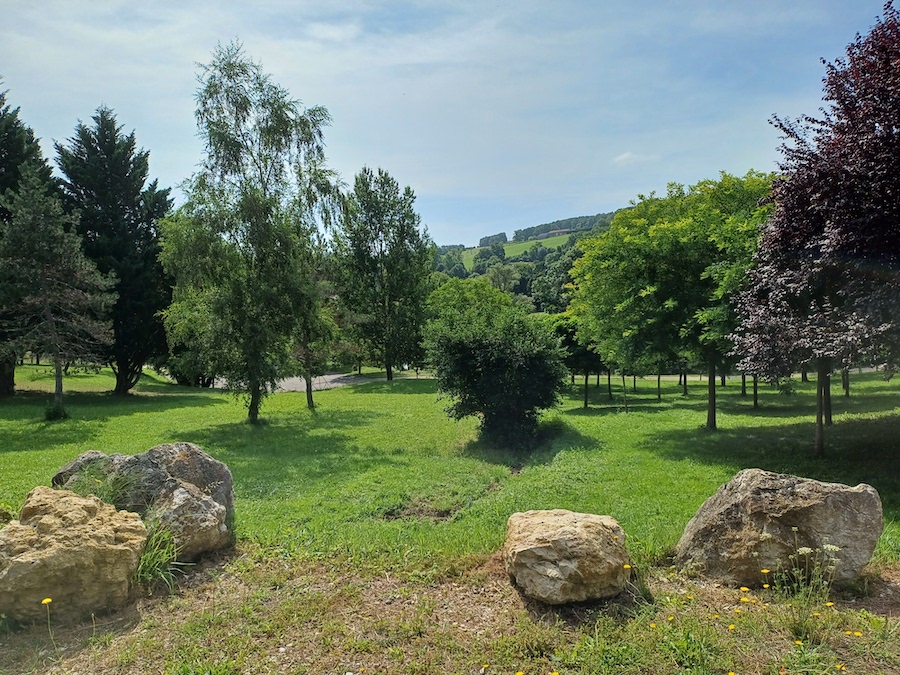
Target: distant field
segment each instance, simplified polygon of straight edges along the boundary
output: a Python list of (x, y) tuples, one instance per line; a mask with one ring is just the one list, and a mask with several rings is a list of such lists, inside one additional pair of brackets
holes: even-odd
[[(541, 240), (534, 240), (523, 242), (508, 243), (504, 245), (504, 250), (507, 257), (516, 256), (534, 247), (539, 241), (547, 248), (556, 248), (566, 243), (566, 242), (571, 235), (565, 234)], [(463, 250), (462, 256), (462, 260), (467, 270), (472, 270), (475, 254), (482, 248), (478, 247)]]

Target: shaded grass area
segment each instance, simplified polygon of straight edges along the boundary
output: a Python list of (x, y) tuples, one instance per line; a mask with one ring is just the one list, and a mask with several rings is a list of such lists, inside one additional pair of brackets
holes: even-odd
[[(825, 672), (900, 672), (898, 621), (877, 615), (896, 613), (900, 597), (878, 608), (887, 586), (876, 580), (871, 592), (836, 598), (836, 607), (815, 607), (821, 626), (813, 636), (796, 634), (785, 601), (765, 594), (743, 603), (738, 592), (682, 577), (668, 567), (667, 556), (700, 503), (742, 468), (755, 467), (853, 484), (862, 481), (875, 485), (883, 499), (887, 526), (876, 553), (876, 568), (897, 582), (900, 460), (892, 449), (900, 418), (897, 385), (871, 373), (854, 379), (854, 397), (834, 397), (836, 424), (827, 433), (828, 458), (812, 459), (812, 384), (800, 384), (791, 398), (764, 387), (757, 410), (733, 382), (720, 390), (719, 432), (705, 431), (705, 383), (692, 378), (687, 399), (673, 380), (664, 382), (662, 402), (656, 401), (655, 379), (628, 385), (628, 414), (618, 385), (610, 402), (604, 384), (589, 387), (591, 408), (583, 410), (581, 385), (573, 386), (560, 407), (546, 416), (537, 448), (529, 452), (493, 449), (478, 441), (476, 422), (447, 420), (432, 380), (408, 378), (316, 392), (317, 410), (307, 411), (303, 393), (281, 393), (264, 401), (262, 426), (248, 426), (241, 402), (222, 392), (180, 388), (151, 377), (123, 400), (107, 394), (112, 376), (103, 373), (67, 381), (69, 421), (43, 422), (46, 393), (26, 393), (0, 405), (0, 501), (17, 506), (35, 484), (48, 484), (55, 470), (84, 450), (136, 453), (162, 442), (193, 441), (228, 464), (234, 472), (239, 546), (233, 557), (201, 566), (172, 597), (141, 600), (135, 608), (79, 627), (53, 630), (60, 652), (49, 643), (45, 625), (0, 635), (0, 672), (195, 673), (407, 673), (475, 673), (489, 662), (488, 673), (628, 673)], [(554, 610), (521, 598), (509, 584), (496, 557), (510, 512), (540, 508), (561, 508), (614, 515), (623, 525), (637, 568), (652, 591), (653, 602), (634, 598)], [(38, 368), (19, 369), (18, 381), (39, 392), (48, 392), (50, 374)]]

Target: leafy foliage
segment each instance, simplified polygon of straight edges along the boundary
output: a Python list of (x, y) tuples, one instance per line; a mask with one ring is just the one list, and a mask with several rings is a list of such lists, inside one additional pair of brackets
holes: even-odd
[(513, 306), (505, 294), (478, 280), (453, 280), (435, 291), (428, 302), (438, 314), (430, 323), (427, 331), (426, 350), (441, 392), (453, 399), (447, 411), (454, 420), (474, 415), (480, 417), (483, 437), (491, 443), (505, 447), (528, 444), (533, 440), (537, 426), (538, 412), (556, 405), (566, 372), (563, 362), (564, 354), (550, 328)]
[[(718, 181), (704, 180), (687, 190), (679, 184), (670, 184), (666, 197), (641, 196), (632, 209), (619, 211), (608, 231), (578, 243), (586, 255), (575, 261), (572, 273), (576, 287), (571, 310), (578, 318), (582, 339), (592, 343), (607, 363), (617, 363), (624, 370), (634, 372), (694, 361), (707, 362), (712, 379), (732, 346), (727, 337), (736, 322), (729, 302), (743, 282), (745, 270), (755, 247), (757, 224), (765, 218), (766, 209), (757, 205), (769, 192), (772, 176), (751, 171), (741, 179), (723, 172)], [(710, 384), (707, 426), (715, 429), (715, 387)]]

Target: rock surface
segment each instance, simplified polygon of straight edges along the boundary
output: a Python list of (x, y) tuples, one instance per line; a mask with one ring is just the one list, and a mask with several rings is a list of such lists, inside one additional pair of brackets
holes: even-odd
[(138, 514), (122, 511), (93, 497), (81, 497), (68, 491), (37, 487), (28, 494), (19, 517), (0, 529), (0, 613), (22, 622), (46, 620), (47, 608), (41, 603), (44, 598), (51, 598), (50, 608), (53, 619), (74, 619), (119, 608), (127, 602), (131, 582), (146, 540), (146, 529)]
[(53, 477), (54, 486), (69, 487), (88, 474), (100, 474), (116, 495), (114, 502), (118, 508), (136, 512), (149, 521), (154, 519), (167, 527), (175, 539), (181, 560), (193, 560), (202, 554), (227, 547), (233, 541), (234, 501), (232, 475), (227, 466), (211, 457), (198, 446), (190, 443), (176, 443), (157, 446), (139, 455), (106, 454), (96, 451), (84, 453), (64, 467)]
[(801, 547), (807, 547), (822, 560), (832, 557), (837, 558), (834, 581), (846, 581), (858, 578), (871, 557), (883, 529), (882, 505), (877, 491), (869, 485), (861, 484), (854, 487), (754, 469), (747, 469), (740, 472), (705, 502), (687, 525), (676, 549), (676, 564), (735, 585), (760, 585), (763, 581), (762, 569), (783, 570), (793, 567), (789, 558)]
[(561, 510), (517, 512), (508, 518), (507, 536), (503, 554), (506, 570), (511, 579), (526, 596), (550, 604), (559, 604), (611, 597), (623, 591), (630, 576), (629, 567), (630, 561), (625, 545), (625, 534), (617, 521), (609, 516), (578, 513)]

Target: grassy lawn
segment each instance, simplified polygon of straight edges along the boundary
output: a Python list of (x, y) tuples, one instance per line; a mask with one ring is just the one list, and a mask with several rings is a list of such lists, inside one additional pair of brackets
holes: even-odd
[[(735, 380), (720, 390), (719, 432), (705, 432), (705, 384), (692, 375), (690, 396), (684, 399), (674, 381), (664, 382), (662, 403), (656, 401), (655, 378), (629, 388), (627, 414), (618, 387), (613, 401), (591, 383), (591, 408), (583, 410), (579, 386), (542, 424), (542, 442), (533, 453), (497, 452), (476, 442), (476, 423), (447, 420), (431, 379), (408, 377), (316, 392), (317, 410), (307, 411), (303, 393), (280, 393), (264, 401), (262, 427), (248, 427), (241, 402), (222, 392), (180, 388), (146, 376), (135, 395), (121, 401), (109, 395), (110, 375), (75, 375), (66, 380), (69, 421), (46, 424), (41, 417), (52, 381), (48, 368), (29, 366), (16, 371), (19, 388), (32, 390), (0, 404), (0, 501), (16, 508), (32, 486), (48, 483), (57, 468), (87, 449), (137, 454), (160, 442), (193, 441), (229, 465), (234, 475), (239, 545), (232, 554), (199, 566), (171, 597), (141, 598), (132, 609), (79, 627), (54, 629), (55, 648), (45, 626), (0, 631), (0, 672), (233, 673), (476, 673), (488, 662), (490, 673), (735, 672), (836, 672), (838, 665), (856, 672), (900, 672), (900, 590), (900, 459), (893, 440), (900, 422), (898, 383), (883, 381), (878, 374), (854, 375), (852, 398), (834, 391), (835, 426), (827, 431), (827, 459), (811, 459), (813, 383), (800, 385), (792, 398), (762, 388), (760, 409), (754, 410)], [(789, 604), (765, 593), (741, 602), (741, 592), (683, 576), (670, 568), (668, 556), (699, 504), (741, 468), (755, 467), (851, 484), (870, 482), (881, 494), (887, 523), (867, 583), (834, 596), (835, 606), (818, 608), (817, 624), (798, 623)], [(625, 529), (636, 565), (653, 596), (554, 610), (524, 600), (510, 587), (497, 558), (510, 512), (544, 507), (614, 515)]]

